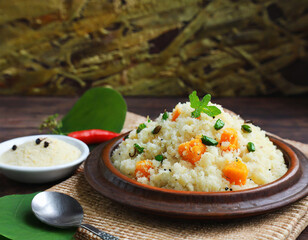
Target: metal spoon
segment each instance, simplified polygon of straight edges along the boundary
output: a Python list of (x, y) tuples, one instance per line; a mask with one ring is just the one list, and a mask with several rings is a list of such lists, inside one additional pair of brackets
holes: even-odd
[(41, 192), (34, 197), (31, 204), (33, 212), (38, 219), (47, 224), (52, 226), (61, 228), (76, 227), (81, 227), (91, 232), (96, 235), (105, 240), (118, 240), (119, 238), (102, 231), (88, 224), (82, 223), (83, 219), (83, 210), (81, 206), (77, 200), (65, 194), (56, 192)]

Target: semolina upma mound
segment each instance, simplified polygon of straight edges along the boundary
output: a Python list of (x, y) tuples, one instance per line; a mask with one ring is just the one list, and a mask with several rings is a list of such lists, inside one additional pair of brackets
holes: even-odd
[(114, 166), (127, 176), (136, 180), (141, 183), (147, 184), (155, 187), (187, 191), (203, 191), (207, 192), (232, 191), (251, 188), (272, 182), (284, 175), (287, 170), (282, 153), (266, 136), (264, 131), (251, 123), (246, 123), (237, 116), (232, 116), (223, 110), (221, 106), (211, 103), (209, 93), (200, 101), (195, 92), (190, 95), (190, 102), (184, 103), (178, 103), (172, 112), (164, 112), (154, 121), (147, 121), (131, 132), (112, 154), (112, 159)]

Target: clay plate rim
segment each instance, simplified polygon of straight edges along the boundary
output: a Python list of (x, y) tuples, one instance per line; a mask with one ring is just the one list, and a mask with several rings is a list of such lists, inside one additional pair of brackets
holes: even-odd
[[(266, 189), (274, 187), (283, 183), (283, 182), (290, 181), (290, 179), (297, 178), (297, 175), (300, 168), (300, 164), (298, 159), (294, 151), (283, 142), (273, 137), (269, 137), (272, 142), (281, 149), (283, 149), (288, 157), (287, 164), (289, 165), (288, 170), (282, 177), (272, 182), (261, 186), (243, 190), (232, 191), (220, 192), (213, 192), (191, 191), (184, 191), (169, 189), (160, 188), (144, 184), (137, 181), (128, 177), (120, 172), (112, 163), (110, 158), (111, 154), (116, 147), (123, 141), (123, 138), (129, 134), (129, 132), (111, 140), (105, 147), (102, 152), (102, 160), (107, 168), (115, 175), (131, 184), (136, 185), (139, 187), (144, 188), (148, 190), (170, 193), (188, 195), (205, 195), (203, 194), (210, 195), (219, 195), (231, 193), (232, 194), (245, 192), (246, 193), (266, 190)], [(286, 156), (284, 156), (284, 157), (286, 161)]]
[[(110, 161), (110, 155), (119, 142), (123, 140), (124, 135), (112, 140), (106, 144), (102, 144), (92, 151), (85, 163), (85, 177), (89, 184), (97, 191), (104, 196), (119, 203), (144, 212), (175, 218), (204, 219), (212, 219), (221, 220), (238, 218), (257, 215), (275, 210), (294, 202), (308, 194), (308, 160), (299, 150), (280, 140), (273, 137), (269, 137), (283, 152), (286, 160), (289, 164), (289, 169), (285, 175), (281, 178), (272, 183), (267, 184), (260, 187), (245, 190), (229, 192), (211, 192), (213, 193), (169, 190), (153, 187), (139, 183), (121, 174), (118, 170), (114, 168)], [(105, 163), (110, 166), (108, 168)]]

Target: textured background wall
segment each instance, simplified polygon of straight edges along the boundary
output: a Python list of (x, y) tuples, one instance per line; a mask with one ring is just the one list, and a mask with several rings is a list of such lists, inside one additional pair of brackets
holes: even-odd
[(208, 1), (198, 0), (52, 0), (45, 1), (33, 0), (0, 1), (0, 94), (59, 95), (70, 95), (79, 94), (93, 86), (111, 86), (125, 95), (185, 95), (195, 89), (200, 93), (208, 92), (215, 96), (264, 95), (276, 93), (288, 95), (308, 92), (308, 55), (308, 0), (291, 0), (241, 0), (237, 1), (223, 0)]

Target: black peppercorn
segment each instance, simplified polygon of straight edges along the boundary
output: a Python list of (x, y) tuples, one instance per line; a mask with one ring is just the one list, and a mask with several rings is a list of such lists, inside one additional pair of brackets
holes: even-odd
[(37, 145), (41, 143), (42, 140), (39, 138), (37, 138), (35, 142)]
[(44, 144), (44, 148), (47, 148), (49, 146), (49, 142), (45, 141)]
[(14, 146), (13, 144), (12, 149), (14, 152), (17, 148), (17, 146), (15, 145)]
[(230, 188), (230, 191), (232, 191), (232, 188)]
[(227, 187), (225, 188), (226, 192), (229, 188)]

